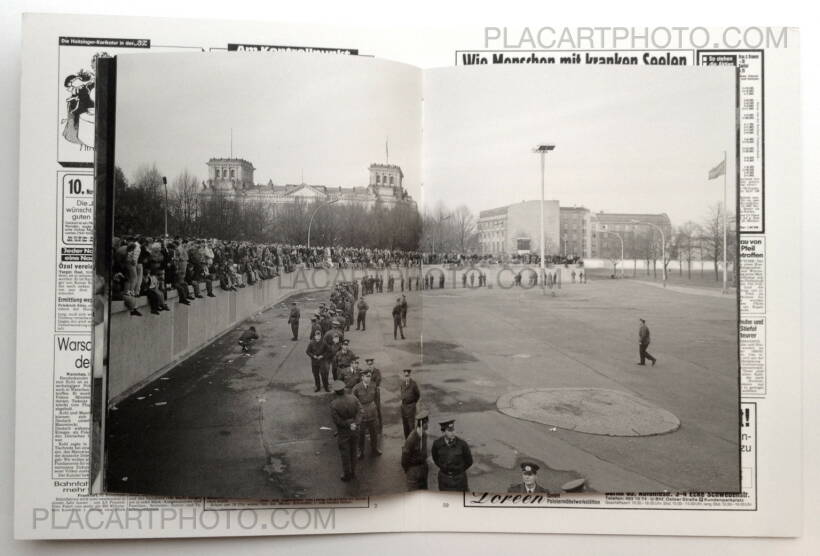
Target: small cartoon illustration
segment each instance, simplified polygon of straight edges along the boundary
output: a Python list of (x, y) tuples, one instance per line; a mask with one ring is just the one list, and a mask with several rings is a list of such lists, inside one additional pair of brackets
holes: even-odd
[[(66, 107), (67, 117), (61, 121), (64, 125), (62, 135), (69, 142), (80, 146), (81, 150), (94, 150), (94, 112), (95, 108), (94, 91), (96, 83), (96, 76), (93, 70), (80, 69), (80, 70), (65, 77), (64, 86), (69, 95), (66, 101)], [(94, 55), (91, 61), (91, 67), (96, 69), (96, 63), (99, 58), (110, 56), (103, 52)]]

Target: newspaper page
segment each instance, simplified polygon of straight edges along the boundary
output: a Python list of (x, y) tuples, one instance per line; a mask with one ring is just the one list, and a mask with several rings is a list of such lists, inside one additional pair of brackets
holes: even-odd
[[(54, 264), (36, 259), (21, 266), (19, 289), (28, 309), (18, 315), (18, 329), (48, 335), (50, 350), (35, 349), (28, 334), (18, 335), (17, 399), (36, 402), (17, 405), (15, 527), (17, 538), (99, 538), (303, 534), (388, 531), (478, 531), (769, 536), (799, 535), (800, 509), (799, 408), (799, 290), (784, 269), (796, 260), (798, 224), (793, 217), (798, 203), (797, 105), (799, 37), (794, 29), (700, 29), (676, 32), (678, 40), (665, 43), (652, 37), (652, 29), (609, 28), (609, 32), (583, 28), (462, 28), (430, 33), (420, 46), (412, 29), (396, 28), (389, 36), (363, 29), (322, 26), (74, 16), (26, 16), (24, 23), (20, 189), (20, 214), (40, 214), (45, 206), (56, 212), (45, 228), (40, 218), (20, 218), (20, 250), (53, 248)], [(243, 502), (137, 496), (89, 495), (92, 433), (90, 402), (99, 383), (91, 378), (94, 291), (91, 243), (94, 182), (89, 163), (94, 146), (88, 101), (94, 86), (90, 66), (97, 52), (150, 52), (152, 48), (210, 51), (295, 48), (328, 49), (328, 54), (378, 56), (424, 67), (464, 64), (485, 65), (523, 63), (733, 65), (740, 69), (740, 155), (737, 206), (739, 267), (733, 288), (739, 292), (741, 494), (658, 492), (647, 494), (564, 493), (556, 496), (514, 496), (476, 491), (459, 494), (429, 492), (322, 504), (318, 501)], [(669, 261), (671, 272), (715, 273), (719, 265), (694, 248), (692, 259)], [(29, 275), (55, 276), (55, 282), (31, 282)], [(511, 482), (522, 476), (510, 460)], [(767, 361), (777, 361), (777, 370), (767, 368)]]

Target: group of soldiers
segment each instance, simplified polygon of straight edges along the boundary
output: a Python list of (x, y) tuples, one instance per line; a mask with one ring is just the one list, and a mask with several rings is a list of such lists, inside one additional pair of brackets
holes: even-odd
[[(377, 279), (340, 283), (334, 287), (328, 303), (322, 302), (311, 319), (310, 339), (306, 352), (310, 359), (316, 392), (332, 390), (334, 394), (329, 406), (336, 433), (342, 468), (341, 481), (348, 482), (356, 478), (357, 461), (364, 459), (368, 450), (371, 458), (383, 455), (382, 444), (383, 421), (381, 392), (383, 376), (373, 357), (365, 358), (365, 367), (361, 369), (359, 356), (354, 353), (345, 334), (353, 322), (353, 307), (358, 308), (357, 329), (366, 329), (366, 315), (369, 307), (364, 298), (364, 293), (383, 291)], [(428, 427), (430, 418), (427, 411), (419, 406), (421, 395), (419, 386), (412, 376), (412, 369), (403, 369), (399, 387), (400, 413), (404, 437), (401, 460), (408, 490), (428, 489), (429, 456), (437, 468), (438, 489), (442, 491), (465, 491), (469, 490), (467, 472), (473, 464), (473, 457), (468, 443), (456, 434), (454, 418), (443, 418), (438, 422), (442, 435), (434, 441), (428, 452)], [(548, 492), (534, 481), (539, 465), (527, 461), (522, 467), (522, 482), (509, 488), (511, 492)], [(407, 300), (401, 295), (393, 306), (394, 334), (403, 332), (407, 317)], [(294, 340), (298, 339), (300, 312), (296, 303), (292, 303), (288, 319)]]
[[(349, 380), (336, 380), (333, 384), (334, 397), (330, 404), (331, 417), (335, 425), (343, 472), (340, 478), (344, 483), (356, 479), (356, 461), (364, 458), (365, 436), (370, 435), (371, 455), (380, 456), (382, 452), (378, 445), (382, 427), (380, 395), (381, 372), (375, 380), (370, 369), (372, 360), (367, 359), (369, 367), (362, 372), (359, 380), (351, 389)], [(404, 369), (400, 386), (401, 406), (400, 410), (405, 440), (402, 449), (401, 464), (404, 471), (408, 490), (428, 489), (428, 431), (429, 416), (426, 410), (417, 408), (421, 396), (418, 385), (411, 377), (412, 369)], [(444, 435), (433, 442), (431, 453), (434, 462), (438, 468), (438, 486), (441, 491), (468, 491), (467, 470), (472, 466), (473, 460), (469, 445), (455, 434), (455, 419), (446, 419), (439, 423)]]

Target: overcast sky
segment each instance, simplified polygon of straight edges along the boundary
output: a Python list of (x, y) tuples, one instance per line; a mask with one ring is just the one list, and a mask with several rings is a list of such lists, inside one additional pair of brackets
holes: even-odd
[(558, 199), (562, 206), (582, 205), (595, 211), (668, 213), (674, 224), (703, 219), (710, 205), (722, 200), (723, 180), (707, 180), (708, 170), (723, 160), (723, 150), (728, 152), (729, 206), (733, 207), (735, 132), (734, 112), (735, 84), (733, 68), (701, 68), (485, 66), (429, 70), (424, 77), (424, 202), (429, 207), (441, 199), (451, 207), (463, 203), (475, 212), (540, 197), (540, 162), (531, 149), (538, 143), (553, 142), (557, 148), (547, 156), (546, 199)]
[(414, 198), (420, 201), (421, 115), (421, 72), (414, 67), (360, 57), (331, 55), (225, 53), (195, 54), (144, 54), (119, 57), (118, 65), (116, 160), (130, 178), (141, 164), (156, 163), (160, 171), (171, 179), (185, 168), (201, 179), (207, 179), (207, 160), (212, 157), (227, 157), (230, 152), (230, 131), (233, 127), (233, 155), (251, 161), (256, 168), (256, 183), (300, 183), (303, 170), (305, 183), (333, 186), (367, 186), (369, 164), (385, 162), (385, 141), (389, 137), (389, 162), (403, 167), (406, 187)]

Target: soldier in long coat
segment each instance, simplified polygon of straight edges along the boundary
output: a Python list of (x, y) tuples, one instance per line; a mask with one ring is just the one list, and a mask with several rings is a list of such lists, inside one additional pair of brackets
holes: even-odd
[(412, 369), (403, 369), (403, 379), (400, 385), (401, 409), (401, 415), (404, 434), (406, 439), (415, 427), (417, 404), (420, 398), (420, 391), (418, 385), (411, 377)]
[(366, 368), (361, 377), (361, 382), (354, 386), (352, 393), (362, 405), (361, 431), (358, 439), (360, 460), (364, 457), (364, 438), (366, 433), (370, 438), (371, 456), (379, 456), (383, 453), (379, 447), (379, 420), (376, 402), (378, 394), (378, 388), (372, 380), (372, 373)]
[(414, 428), (407, 437), (402, 449), (401, 465), (405, 473), (408, 491), (428, 488), (427, 439), (427, 431), (429, 418), (427, 412), (422, 409), (416, 416)]
[(340, 381), (334, 381), (333, 388), (335, 395), (330, 404), (331, 417), (337, 428), (337, 438), (343, 470), (341, 480), (345, 482), (355, 478), (356, 458), (360, 424), (362, 415), (362, 408), (358, 400), (353, 396), (345, 391), (345, 384)]
[(466, 471), (472, 466), (473, 460), (470, 449), (466, 442), (455, 435), (454, 419), (439, 422), (443, 436), (435, 440), (432, 446), (431, 454), (434, 462), (439, 468), (438, 477), (439, 491), (467, 491), (469, 487)]
[(292, 335), (292, 341), (297, 341), (298, 339), (300, 316), (300, 311), (297, 306), (296, 302), (292, 302), (291, 305), (288, 321), (291, 327)]

